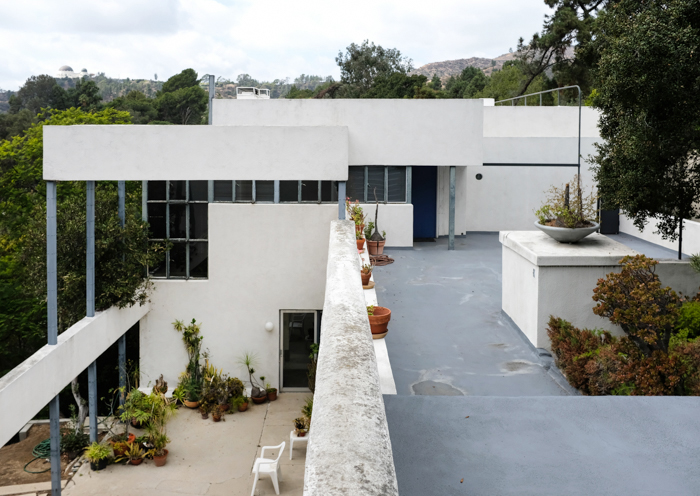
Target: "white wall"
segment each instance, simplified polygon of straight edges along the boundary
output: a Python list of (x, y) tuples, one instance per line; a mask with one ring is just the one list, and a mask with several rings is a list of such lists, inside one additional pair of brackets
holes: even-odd
[(466, 99), (458, 100), (344, 99), (332, 100), (299, 99), (251, 100), (232, 100), (216, 99), (213, 108), (213, 122), (215, 126), (258, 126), (274, 124), (284, 126), (347, 126), (349, 143), (349, 165), (427, 165), (450, 166), (480, 165), (482, 161), (482, 118), (484, 106), (482, 101)]
[[(263, 375), (276, 388), (279, 383), (279, 310), (319, 310), (323, 309), (330, 221), (338, 218), (338, 206), (333, 204), (209, 204), (209, 279), (204, 281), (158, 280), (152, 298), (151, 311), (141, 323), (141, 362), (142, 384), (153, 381), (162, 373), (170, 384), (177, 384), (178, 375), (185, 369), (187, 358), (180, 334), (174, 330), (171, 323), (177, 319), (189, 321), (193, 318), (202, 323), (203, 347), (209, 350), (213, 364), (246, 381), (245, 369), (236, 362), (244, 351), (258, 353), (258, 375)], [(267, 321), (274, 323), (274, 332), (265, 331), (264, 326)]]
[(57, 345), (46, 345), (33, 355), (0, 379), (0, 403), (3, 407), (0, 429), (0, 446), (3, 445), (43, 408), (78, 375), (84, 370), (148, 312), (149, 304), (121, 309), (114, 307), (102, 312), (98, 312), (94, 317), (84, 318), (58, 336)]
[(348, 176), (348, 129), (342, 126), (290, 127), (271, 126), (243, 127), (148, 125), (140, 126), (118, 125), (44, 126), (43, 171), (45, 180), (311, 180), (346, 180)]
[[(644, 229), (640, 230), (635, 227), (632, 221), (625, 215), (621, 213), (619, 227), (620, 231), (673, 250), (677, 252), (679, 241), (674, 241), (664, 240), (661, 235), (653, 232), (657, 230), (655, 219), (651, 219)], [(700, 222), (685, 219), (683, 225), (683, 235), (682, 252), (687, 255), (700, 253)]]
[[(564, 107), (542, 106), (515, 106), (500, 105), (484, 108), (483, 137), (578, 137), (578, 107), (568, 106)], [(599, 137), (597, 124), (600, 115), (598, 111), (589, 107), (581, 107), (581, 137)]]
[[(390, 204), (379, 204), (379, 214), (380, 223), (379, 230), (387, 232), (385, 247), (413, 247), (413, 204)], [(374, 222), (376, 209), (376, 204), (365, 204), (361, 204), (364, 212), (367, 216), (366, 222), (370, 221)]]

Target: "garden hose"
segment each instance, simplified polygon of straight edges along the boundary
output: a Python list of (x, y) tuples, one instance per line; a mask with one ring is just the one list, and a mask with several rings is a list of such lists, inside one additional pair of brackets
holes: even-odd
[(35, 446), (32, 451), (32, 455), (36, 458), (33, 459), (24, 466), (24, 471), (28, 473), (39, 474), (47, 472), (51, 470), (50, 468), (37, 472), (27, 470), (27, 468), (30, 464), (39, 459), (45, 459), (49, 457), (51, 449), (50, 443), (50, 439), (46, 439)]

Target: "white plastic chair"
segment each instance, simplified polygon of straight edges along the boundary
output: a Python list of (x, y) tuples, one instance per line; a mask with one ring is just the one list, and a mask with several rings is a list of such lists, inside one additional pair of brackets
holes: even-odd
[[(257, 482), (261, 475), (265, 475), (269, 476), (275, 489), (275, 493), (279, 496), (279, 481), (282, 481), (281, 467), (279, 461), (286, 445), (286, 442), (282, 442), (279, 446), (266, 446), (261, 449), (261, 457), (256, 459), (253, 467), (254, 481), (251, 496), (254, 496), (254, 492), (256, 487)], [(265, 458), (265, 450), (276, 450), (276, 449), (280, 450), (275, 460)]]

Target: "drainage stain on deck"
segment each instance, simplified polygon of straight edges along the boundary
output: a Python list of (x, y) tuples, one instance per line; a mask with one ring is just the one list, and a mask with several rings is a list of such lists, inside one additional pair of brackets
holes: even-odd
[(464, 396), (463, 392), (449, 384), (433, 381), (423, 381), (412, 385), (412, 390), (415, 395), (446, 396)]

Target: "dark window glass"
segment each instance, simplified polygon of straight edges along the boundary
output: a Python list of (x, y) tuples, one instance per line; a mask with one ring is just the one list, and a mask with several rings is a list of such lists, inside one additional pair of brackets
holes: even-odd
[(147, 196), (147, 200), (162, 200), (162, 201), (166, 200), (166, 181), (148, 181)]
[(208, 244), (205, 242), (195, 242), (190, 244), (190, 277), (208, 277)]
[(318, 181), (302, 181), (302, 201), (307, 202), (318, 202)]
[(203, 181), (189, 181), (190, 192), (189, 201), (208, 201), (208, 181)]
[(369, 166), (368, 171), (367, 202), (373, 203), (377, 201), (381, 202), (385, 201), (384, 190), (384, 179), (385, 167), (373, 167)]
[(186, 200), (186, 181), (170, 181), (169, 200)]
[(406, 202), (406, 167), (388, 167), (388, 202)]
[(349, 167), (349, 176), (346, 188), (346, 194), (352, 201), (357, 200), (364, 202), (364, 171), (365, 167), (359, 166)]
[(186, 259), (187, 245), (183, 242), (178, 243), (174, 243), (169, 251), (170, 267), (170, 277), (186, 277)]
[(186, 214), (187, 204), (171, 204), (169, 207), (170, 233), (169, 231), (170, 238), (186, 238)]
[(166, 265), (165, 256), (160, 263), (155, 266), (149, 268), (150, 270), (150, 274), (155, 277), (166, 277)]
[(256, 202), (274, 202), (274, 181), (255, 181), (256, 198)]
[(207, 239), (208, 231), (208, 204), (202, 204), (194, 204), (190, 205), (190, 238), (197, 239)]
[(166, 204), (152, 203), (148, 203), (148, 220), (150, 227), (151, 237), (154, 239), (166, 239)]
[(298, 181), (280, 181), (280, 202), (298, 202)]
[(322, 181), (321, 194), (321, 198), (322, 202), (337, 202), (337, 187), (338, 189), (337, 181)]
[(240, 202), (252, 202), (252, 181), (235, 181), (235, 201)]
[(232, 201), (233, 183), (232, 181), (222, 181), (214, 181), (214, 201)]

